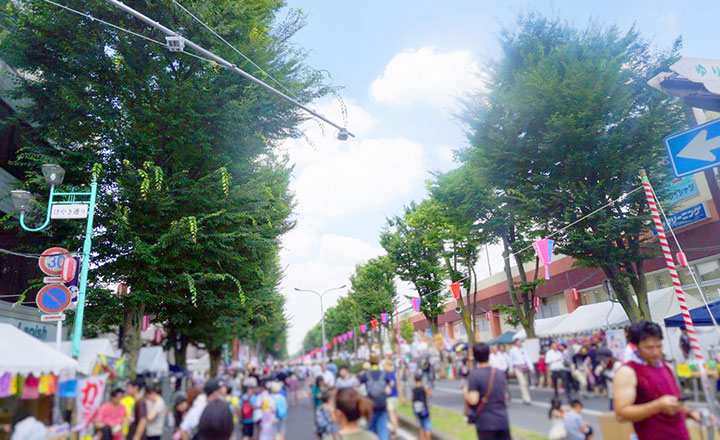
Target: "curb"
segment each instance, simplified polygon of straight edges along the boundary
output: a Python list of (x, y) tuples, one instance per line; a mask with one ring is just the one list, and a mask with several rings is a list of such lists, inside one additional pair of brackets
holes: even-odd
[[(399, 424), (405, 429), (409, 430), (415, 434), (418, 434), (420, 427), (417, 421), (414, 417), (409, 417), (403, 414), (396, 412)], [(456, 438), (440, 432), (432, 431), (432, 440), (457, 440)]]

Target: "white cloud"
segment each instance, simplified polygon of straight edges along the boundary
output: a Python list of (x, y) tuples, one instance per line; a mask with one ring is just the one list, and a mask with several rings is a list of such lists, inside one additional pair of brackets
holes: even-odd
[[(326, 233), (313, 240), (315, 247), (310, 255), (299, 256), (295, 252), (283, 258), (286, 265), (282, 288), (287, 297), (286, 308), (291, 318), (291, 327), (288, 344), (290, 352), (293, 353), (300, 349), (304, 336), (320, 319), (320, 301), (314, 294), (307, 292), (296, 292), (294, 288), (315, 290), (319, 292), (349, 283), (349, 276), (353, 273), (355, 266), (383, 253), (382, 248), (355, 238)], [(347, 292), (347, 288), (335, 292), (329, 293), (323, 297), (323, 305), (326, 310), (337, 302), (337, 299)]]
[(454, 163), (455, 161), (454, 154), (455, 148), (448, 145), (440, 145), (435, 148), (435, 153), (438, 158), (441, 161), (445, 163)]
[(408, 106), (418, 104), (430, 104), (445, 108), (455, 106), (457, 98), (461, 93), (479, 88), (481, 84), (479, 78), (480, 68), (469, 50), (460, 50), (443, 53), (436, 52), (435, 46), (427, 46), (419, 49), (408, 49), (394, 56), (386, 66), (382, 75), (372, 82), (370, 92), (374, 99), (382, 103), (392, 106)]
[[(292, 163), (299, 167), (303, 167), (316, 161), (320, 158), (330, 157), (339, 151), (347, 141), (340, 141), (336, 139), (337, 129), (314, 119), (305, 122), (302, 128), (305, 137), (297, 139), (288, 139), (280, 145), (281, 151), (287, 152)], [(347, 129), (359, 138), (367, 135), (368, 131), (378, 122), (374, 117), (351, 101), (345, 101), (346, 119), (343, 115), (343, 105), (339, 99), (322, 102), (315, 110), (332, 121), (340, 125), (347, 124)]]
[(293, 187), (297, 197), (299, 213), (327, 218), (338, 217), (381, 206), (420, 187), (426, 176), (424, 151), (421, 145), (403, 138), (380, 138), (351, 143), (346, 151), (341, 151), (330, 157), (320, 159), (305, 168), (298, 177)]

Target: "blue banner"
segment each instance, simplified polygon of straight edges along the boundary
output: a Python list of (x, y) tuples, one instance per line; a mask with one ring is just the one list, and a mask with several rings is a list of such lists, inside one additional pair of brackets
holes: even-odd
[(668, 217), (668, 221), (673, 230), (708, 218), (707, 212), (703, 203), (700, 203), (684, 210), (678, 212)]
[(687, 199), (698, 195), (698, 188), (693, 175), (684, 177), (673, 179), (667, 187), (668, 193), (668, 202), (673, 203)]

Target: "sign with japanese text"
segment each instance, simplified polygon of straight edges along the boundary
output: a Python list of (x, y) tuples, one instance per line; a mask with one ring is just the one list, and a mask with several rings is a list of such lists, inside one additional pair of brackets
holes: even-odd
[(85, 204), (57, 204), (52, 206), (51, 215), (51, 219), (78, 219), (87, 218), (88, 215), (89, 205)]
[(95, 417), (103, 400), (108, 374), (86, 378), (78, 381), (76, 400), (76, 407), (77, 423), (75, 430), (84, 430), (88, 428)]
[(697, 185), (693, 176), (684, 177), (672, 179), (667, 189), (668, 191), (668, 197), (667, 201), (670, 203), (674, 203), (691, 198), (699, 194)]
[(680, 228), (697, 222), (708, 218), (707, 208), (706, 210), (704, 203), (700, 203), (671, 215), (668, 218), (669, 226), (673, 229)]

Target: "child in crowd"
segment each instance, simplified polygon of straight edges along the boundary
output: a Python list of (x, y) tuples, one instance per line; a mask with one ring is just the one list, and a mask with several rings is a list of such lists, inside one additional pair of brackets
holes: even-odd
[(262, 416), (260, 422), (258, 440), (275, 440), (277, 424), (276, 405), (275, 400), (272, 396), (269, 389), (272, 382), (266, 382), (259, 395), (258, 399), (262, 412)]
[(257, 402), (256, 390), (258, 384), (257, 379), (251, 376), (244, 379), (243, 384), (244, 393), (242, 394), (240, 402), (239, 415), (241, 423), (242, 435), (243, 440), (252, 440), (254, 437), (255, 425), (255, 421), (253, 416)]
[(416, 373), (415, 378), (415, 385), (412, 392), (412, 404), (413, 410), (420, 424), (419, 436), (418, 440), (431, 440), (432, 425), (430, 417), (429, 407), (427, 401), (427, 397), (433, 397), (432, 393), (423, 383), (423, 377), (421, 373)]
[(582, 403), (578, 400), (573, 400), (571, 403), (571, 409), (564, 414), (563, 419), (565, 427), (567, 440), (592, 440), (593, 436), (592, 428), (588, 423), (584, 421), (581, 414), (583, 407)]
[(551, 420), (551, 427), (548, 436), (548, 440), (562, 440), (566, 438), (566, 432), (564, 422), (564, 411), (561, 405), (561, 401), (559, 397), (556, 396), (551, 399), (551, 407), (548, 415)]
[(316, 424), (316, 432), (319, 440), (337, 439), (337, 430), (330, 400), (331, 400), (330, 394), (326, 392), (321, 395), (321, 403), (316, 410), (315, 418)]

